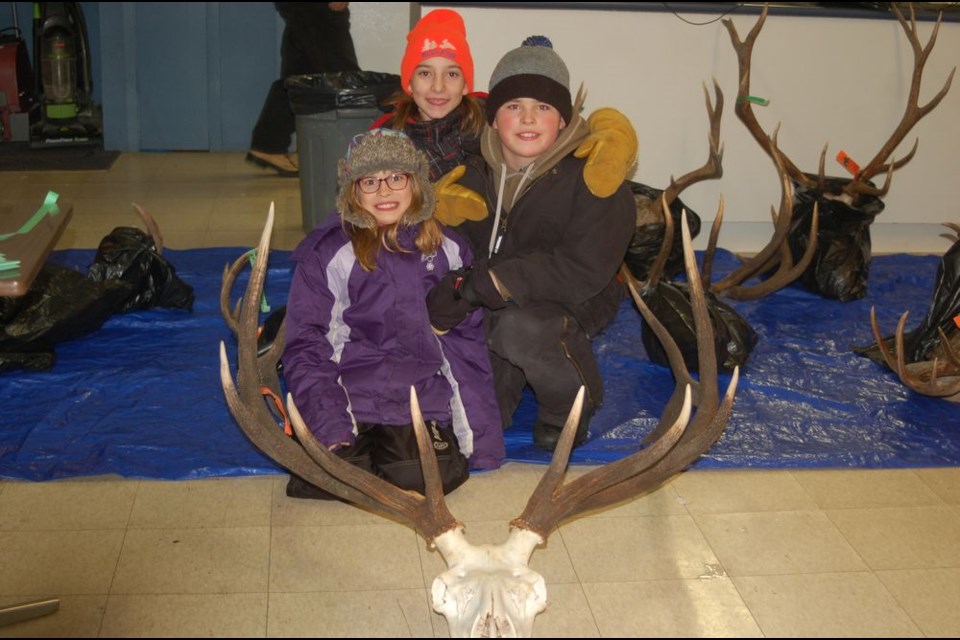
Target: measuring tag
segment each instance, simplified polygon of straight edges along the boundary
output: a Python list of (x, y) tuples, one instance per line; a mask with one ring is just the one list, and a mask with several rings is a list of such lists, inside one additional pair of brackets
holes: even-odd
[(836, 159), (851, 175), (856, 176), (860, 173), (860, 166), (848, 156), (842, 149), (837, 155)]

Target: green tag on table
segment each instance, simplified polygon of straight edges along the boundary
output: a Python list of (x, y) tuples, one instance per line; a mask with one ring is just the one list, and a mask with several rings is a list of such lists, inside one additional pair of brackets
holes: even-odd
[(19, 230), (5, 234), (0, 234), (0, 241), (6, 240), (17, 235), (22, 235), (30, 232), (42, 219), (48, 215), (52, 216), (59, 215), (60, 211), (57, 201), (60, 195), (51, 190), (48, 193), (43, 204)]

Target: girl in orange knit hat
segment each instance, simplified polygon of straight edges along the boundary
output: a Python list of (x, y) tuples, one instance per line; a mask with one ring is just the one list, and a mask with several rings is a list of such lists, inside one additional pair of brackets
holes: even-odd
[(401, 63), (401, 92), (392, 99), (395, 110), (378, 120), (371, 128), (386, 127), (404, 131), (430, 159), (430, 180), (435, 181), (452, 169), (463, 163), (467, 155), (479, 153), (479, 138), (484, 121), (483, 94), (473, 94), (473, 62), (462, 17), (452, 9), (438, 9), (424, 16), (407, 35), (408, 44)]

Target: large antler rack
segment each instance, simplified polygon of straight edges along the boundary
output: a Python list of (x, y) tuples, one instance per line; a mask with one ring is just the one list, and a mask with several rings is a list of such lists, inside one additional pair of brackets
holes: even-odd
[[(661, 196), (658, 202), (649, 202), (647, 217), (652, 218), (662, 217), (664, 224), (664, 240), (658, 253), (650, 267), (647, 278), (640, 288), (644, 291), (651, 290), (657, 286), (674, 246), (674, 235), (673, 218), (670, 212), (670, 206), (677, 198), (681, 192), (694, 184), (707, 180), (718, 179), (723, 176), (723, 146), (720, 142), (720, 128), (725, 96), (714, 78), (713, 83), (716, 101), (712, 101), (705, 82), (703, 88), (709, 124), (708, 144), (709, 142), (708, 158), (702, 166), (683, 175), (678, 180), (671, 176), (669, 186), (661, 192)], [(659, 205), (660, 215), (652, 215)]]
[[(303, 446), (284, 434), (269, 412), (260, 391), (265, 379), (277, 377), (275, 367), (262, 368), (264, 360), (257, 361), (257, 334), (259, 301), (264, 287), (274, 212), (272, 204), (257, 251), (257, 259), (241, 304), (237, 328), (238, 350), (238, 374), (235, 386), (224, 345), (221, 341), (221, 379), (226, 399), (231, 411), (244, 432), (256, 446), (285, 468), (330, 493), (385, 516), (398, 519), (415, 529), (429, 542), (444, 533), (462, 526), (450, 513), (443, 500), (438, 467), (422, 418), (413, 420), (426, 484), (426, 495), (405, 491), (344, 461), (317, 443), (304, 424), (292, 401), (288, 401), (288, 410), (295, 429)], [(270, 346), (271, 351), (283, 351), (282, 331)], [(416, 400), (412, 393), (412, 406), (416, 408)], [(268, 360), (275, 362), (272, 355)]]
[[(942, 18), (942, 11), (938, 15), (936, 24), (925, 47), (920, 44), (913, 3), (910, 3), (910, 23), (909, 25), (895, 2), (890, 4), (910, 43), (914, 56), (914, 65), (910, 89), (904, 113), (897, 127), (875, 156), (862, 168), (853, 181), (845, 186), (844, 192), (855, 199), (858, 195), (869, 195), (881, 197), (887, 193), (893, 171), (903, 166), (912, 159), (918, 145), (918, 139), (914, 144), (912, 149), (903, 159), (888, 164), (887, 160), (914, 126), (940, 103), (949, 90), (956, 68), (954, 67), (940, 91), (926, 105), (920, 106), (919, 99), (923, 70), (936, 41)], [(867, 181), (885, 169), (888, 174), (885, 186), (879, 189), (870, 186)]]
[(936, 397), (950, 397), (960, 395), (960, 357), (942, 330), (938, 329), (944, 361), (937, 358), (929, 361), (907, 364), (905, 355), (904, 332), (909, 312), (903, 312), (897, 326), (895, 341), (895, 356), (890, 354), (881, 333), (876, 317), (875, 308), (871, 306), (871, 327), (881, 355), (889, 368), (896, 372), (902, 383), (919, 394)]
[[(722, 198), (715, 217), (704, 258), (703, 277), (708, 289), (718, 295), (722, 295), (738, 300), (756, 300), (772, 293), (796, 280), (808, 267), (815, 254), (819, 224), (818, 205), (814, 202), (808, 246), (800, 260), (795, 265), (787, 240), (792, 221), (793, 209), (793, 190), (786, 165), (788, 161), (777, 146), (777, 130), (772, 138), (766, 138), (766, 147), (775, 164), (781, 187), (781, 199), (778, 213), (771, 208), (771, 214), (774, 224), (774, 232), (768, 244), (751, 258), (745, 259), (739, 267), (717, 283), (710, 284), (712, 264), (723, 216), (724, 204)], [(746, 286), (742, 283), (766, 272), (774, 267), (778, 268), (775, 273), (758, 284)]]
[(714, 92), (716, 97), (715, 106), (711, 99), (706, 84), (703, 84), (703, 89), (710, 127), (710, 132), (708, 137), (709, 147), (708, 159), (701, 167), (685, 174), (675, 180), (671, 175), (670, 184), (664, 191), (663, 196), (669, 206), (677, 198), (682, 191), (694, 184), (705, 180), (718, 179), (723, 176), (722, 160), (723, 156), (723, 147), (719, 141), (721, 120), (724, 103), (724, 97), (717, 81), (713, 79)]
[[(738, 73), (739, 79), (738, 90), (735, 106), (735, 113), (761, 147), (777, 162), (769, 143), (770, 137), (764, 130), (754, 114), (750, 97), (750, 81), (753, 47), (767, 16), (769, 5), (765, 4), (759, 18), (748, 34), (745, 40), (741, 40), (736, 28), (731, 19), (727, 18), (721, 21), (728, 31), (738, 58)], [(782, 161), (788, 175), (799, 183), (812, 188), (817, 184), (795, 165), (791, 160), (781, 153)], [(825, 146), (821, 159), (821, 168), (823, 165), (823, 157), (827, 151)]]
[[(566, 424), (552, 462), (521, 515), (511, 523), (516, 528), (533, 531), (545, 539), (559, 522), (573, 515), (606, 506), (649, 491), (690, 464), (718, 439), (730, 414), (739, 373), (734, 372), (723, 401), (719, 401), (716, 360), (712, 330), (684, 213), (682, 228), (685, 264), (691, 292), (700, 361), (700, 383), (695, 382), (685, 367), (679, 350), (665, 329), (643, 302), (634, 279), (626, 272), (631, 293), (641, 312), (664, 344), (675, 376), (676, 387), (657, 427), (648, 439), (647, 447), (627, 458), (605, 465), (564, 486), (563, 481), (579, 416), (572, 415)], [(696, 416), (684, 430), (692, 392), (697, 406)]]

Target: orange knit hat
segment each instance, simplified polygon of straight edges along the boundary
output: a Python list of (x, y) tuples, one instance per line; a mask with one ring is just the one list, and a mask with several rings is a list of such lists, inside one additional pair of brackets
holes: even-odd
[(455, 61), (462, 69), (468, 92), (472, 92), (474, 72), (472, 56), (466, 38), (465, 27), (462, 17), (455, 11), (447, 9), (438, 9), (421, 18), (407, 36), (408, 44), (401, 63), (401, 85), (406, 94), (410, 94), (409, 86), (415, 69), (422, 61), (435, 57), (443, 57)]

